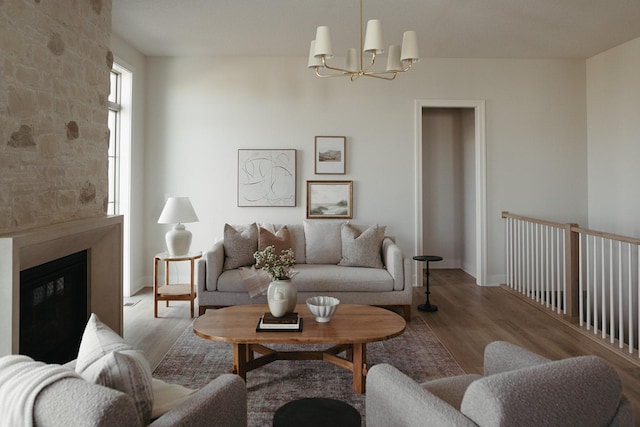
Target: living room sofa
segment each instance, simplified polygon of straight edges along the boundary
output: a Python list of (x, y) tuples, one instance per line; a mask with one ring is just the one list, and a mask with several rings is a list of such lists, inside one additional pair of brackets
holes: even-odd
[(250, 224), (237, 226), (225, 225), (224, 237), (218, 241), (197, 261), (196, 274), (199, 314), (204, 314), (207, 309), (234, 305), (266, 303), (266, 295), (253, 295), (247, 290), (246, 276), (254, 263), (253, 252), (275, 242), (276, 249), (291, 248), (295, 254), (296, 264), (294, 268), (296, 273), (291, 280), (297, 288), (299, 303), (304, 303), (308, 297), (322, 295), (337, 297), (343, 303), (372, 305), (402, 310), (405, 319), (409, 321), (412, 301), (411, 264), (391, 237), (385, 235), (386, 227), (377, 225), (366, 226), (340, 221), (320, 221), (306, 220), (301, 224)]
[(604, 359), (594, 356), (583, 356), (553, 361), (509, 343), (497, 341), (490, 344), (485, 348), (484, 363), (484, 375), (466, 375), (444, 378), (419, 384), (391, 365), (379, 364), (370, 368), (367, 376), (366, 423), (368, 427), (398, 426), (415, 427), (429, 425), (458, 427), (469, 426), (582, 426), (633, 426), (633, 413), (630, 401), (623, 395), (622, 384), (618, 374)]

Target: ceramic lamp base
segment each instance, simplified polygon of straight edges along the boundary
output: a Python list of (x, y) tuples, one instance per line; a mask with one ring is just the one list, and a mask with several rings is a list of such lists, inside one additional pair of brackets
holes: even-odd
[(188, 255), (192, 239), (192, 234), (190, 231), (186, 230), (183, 224), (178, 223), (174, 225), (173, 229), (168, 231), (165, 236), (168, 251), (171, 256), (179, 256)]

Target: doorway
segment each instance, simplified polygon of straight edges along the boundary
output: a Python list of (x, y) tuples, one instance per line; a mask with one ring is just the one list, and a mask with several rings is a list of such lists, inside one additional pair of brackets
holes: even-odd
[[(440, 255), (444, 258), (435, 268), (458, 268), (475, 277), (478, 285), (486, 285), (485, 162), (484, 108), (484, 101), (444, 100), (418, 100), (416, 107), (416, 254)], [(415, 266), (416, 284), (421, 285), (422, 275), (418, 271), (419, 266)]]

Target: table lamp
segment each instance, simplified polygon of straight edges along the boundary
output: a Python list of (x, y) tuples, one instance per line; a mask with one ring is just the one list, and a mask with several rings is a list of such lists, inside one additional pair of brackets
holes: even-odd
[(173, 228), (166, 233), (165, 238), (168, 251), (171, 256), (180, 256), (188, 254), (192, 238), (192, 233), (184, 228), (183, 223), (196, 222), (199, 220), (188, 197), (170, 197), (169, 196), (158, 220), (158, 224), (174, 224)]

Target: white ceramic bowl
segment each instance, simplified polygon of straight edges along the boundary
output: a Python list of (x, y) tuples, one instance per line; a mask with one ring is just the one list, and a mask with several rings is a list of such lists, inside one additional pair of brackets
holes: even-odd
[(339, 299), (333, 297), (327, 296), (314, 296), (316, 297), (311, 297), (306, 300), (307, 306), (311, 312), (315, 317), (315, 321), (320, 323), (324, 323), (329, 322), (331, 317), (335, 312), (337, 308), (340, 303)]

